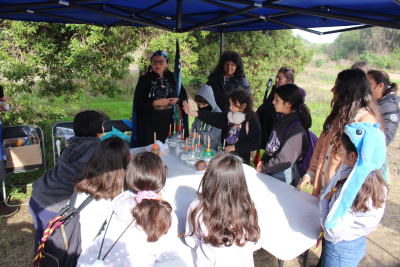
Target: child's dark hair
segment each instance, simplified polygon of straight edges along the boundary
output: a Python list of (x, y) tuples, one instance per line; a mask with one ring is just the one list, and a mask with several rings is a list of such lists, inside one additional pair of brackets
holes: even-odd
[(73, 125), (73, 129), (76, 137), (96, 137), (98, 133), (99, 134), (103, 133), (103, 121), (102, 116), (99, 112), (91, 110), (92, 111), (84, 111), (77, 114), (74, 119)]
[[(368, 203), (370, 198), (372, 201), (372, 206), (376, 209), (381, 208), (385, 202), (386, 198), (386, 193), (388, 190), (387, 184), (384, 180), (380, 170), (375, 170), (369, 173), (364, 182), (355, 199), (353, 203), (353, 208), (354, 212), (362, 212), (369, 211)], [(354, 152), (358, 155), (357, 150), (350, 138), (344, 131), (341, 137), (341, 144), (345, 150), (347, 154)], [(386, 192), (385, 191), (384, 187), (386, 187)]]
[[(210, 162), (202, 179), (200, 184), (198, 193), (200, 202), (190, 215), (190, 222), (193, 227), (193, 231), (190, 235), (192, 236), (197, 228), (201, 230), (201, 226), (203, 222), (207, 230), (207, 237), (202, 233), (205, 243), (208, 243), (215, 247), (236, 245), (242, 247), (247, 242), (257, 242), (260, 235), (260, 229), (258, 223), (258, 216), (253, 202), (248, 191), (246, 180), (242, 165), (239, 160), (235, 156), (227, 154), (217, 154)], [(195, 220), (201, 212), (200, 220)]]
[(196, 103), (201, 104), (209, 104), (206, 100), (206, 99), (199, 95), (195, 95), (195, 98), (194, 99)]
[(299, 110), (300, 113), (302, 118), (303, 124), (306, 129), (310, 128), (312, 122), (310, 112), (308, 108), (304, 103), (303, 100), (303, 96), (298, 86), (294, 84), (288, 83), (290, 84), (285, 84), (277, 88), (276, 89), (275, 93), (285, 102), (287, 102), (291, 104), (292, 111), (295, 110)]
[(257, 114), (253, 111), (253, 98), (251, 94), (242, 88), (242, 86), (237, 86), (233, 91), (228, 94), (229, 100), (230, 98), (233, 103), (239, 103), (240, 105), (245, 104), (246, 104), (246, 108), (244, 109), (245, 119), (247, 121), (248, 121), (253, 117), (254, 117), (258, 118)]
[[(159, 193), (164, 186), (166, 182), (167, 168), (159, 156), (149, 152), (144, 152), (135, 155), (128, 166), (126, 176), (126, 188), (136, 194), (141, 191), (150, 190)], [(132, 211), (132, 215), (135, 219), (137, 224), (145, 231), (148, 237), (147, 242), (155, 242), (163, 235), (167, 233), (172, 223), (172, 215), (171, 217), (172, 208), (170, 204), (163, 200), (155, 200), (143, 199), (140, 203), (135, 206)]]
[(384, 129), (384, 123), (382, 118), (380, 109), (375, 99), (373, 98), (370, 83), (366, 74), (363, 70), (356, 68), (354, 69), (348, 69), (341, 72), (337, 75), (338, 84), (336, 88), (335, 96), (331, 102), (332, 110), (326, 119), (323, 126), (323, 134), (327, 135), (331, 128), (332, 123), (338, 116), (337, 130), (333, 137), (333, 148), (332, 153), (336, 154), (339, 143), (339, 139), (344, 131), (346, 125), (353, 123), (354, 119), (361, 108), (366, 108), (370, 114), (376, 117), (376, 119), (380, 125), (380, 129)]
[(85, 193), (93, 197), (97, 200), (103, 199), (113, 199), (118, 195), (124, 191), (125, 172), (130, 160), (130, 154), (129, 147), (125, 141), (118, 137), (110, 137), (100, 142), (100, 143), (89, 161), (85, 166), (82, 174), (75, 178), (75, 185), (77, 193)]
[(398, 85), (395, 83), (391, 83), (389, 77), (389, 76), (386, 72), (377, 70), (371, 70), (367, 73), (369, 77), (373, 78), (377, 85), (378, 84), (383, 83), (384, 85), (384, 89), (383, 96), (385, 96), (393, 92), (397, 92), (398, 90)]
[(2, 85), (0, 85), (0, 98), (3, 98), (4, 96), (4, 90)]

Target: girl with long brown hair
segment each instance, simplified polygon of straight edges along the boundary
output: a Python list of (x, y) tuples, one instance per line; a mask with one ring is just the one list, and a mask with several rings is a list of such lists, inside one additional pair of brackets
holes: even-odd
[(185, 240), (188, 245), (196, 250), (197, 257), (196, 266), (254, 266), (253, 259), (254, 244), (258, 241), (260, 234), (260, 229), (258, 225), (258, 218), (256, 209), (248, 191), (244, 172), (241, 164), (237, 157), (227, 154), (218, 154), (210, 162), (200, 184), (199, 188), (198, 197), (189, 206), (187, 213), (185, 233)]
[(144, 152), (134, 156), (127, 167), (125, 183), (126, 191), (117, 196), (113, 201), (105, 230), (96, 238), (85, 252), (83, 252), (78, 260), (78, 266), (90, 266), (97, 260), (103, 262), (109, 262), (116, 266), (153, 266), (156, 261), (164, 261), (176, 258), (175, 243), (179, 241), (174, 231), (171, 231), (171, 225), (177, 225), (177, 219), (170, 204), (162, 199), (161, 192), (166, 182), (167, 168), (159, 156), (149, 152)]
[(379, 122), (382, 130), (384, 128), (381, 113), (378, 105), (372, 94), (370, 83), (365, 73), (361, 70), (357, 68), (345, 70), (339, 73), (334, 86), (331, 90), (333, 94), (333, 98), (331, 102), (332, 110), (326, 119), (323, 126), (323, 130), (319, 138), (314, 151), (307, 174), (303, 176), (302, 180), (299, 186), (299, 191), (307, 183), (307, 189), (312, 182), (314, 185), (312, 195), (318, 196), (326, 187), (340, 166), (341, 160), (337, 151), (339, 144), (339, 140), (344, 130), (345, 126), (355, 122), (369, 122), (373, 124)]

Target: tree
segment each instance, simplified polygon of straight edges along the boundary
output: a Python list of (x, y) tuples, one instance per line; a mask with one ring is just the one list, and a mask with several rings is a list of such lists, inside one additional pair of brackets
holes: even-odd
[[(295, 37), (290, 30), (278, 30), (280, 31), (254, 32), (235, 32), (225, 34), (225, 50), (230, 50), (238, 52), (242, 57), (245, 67), (245, 74), (251, 86), (256, 106), (260, 105), (262, 101), (267, 83), (271, 75), (276, 73), (280, 67), (285, 66), (296, 69), (296, 73), (301, 72), (304, 68), (312, 59), (314, 49), (307, 50), (300, 36)], [(197, 38), (198, 46), (194, 50), (198, 52), (198, 69), (194, 71), (195, 76), (200, 77), (207, 77), (214, 69), (218, 62), (220, 50), (219, 48), (220, 42), (219, 35), (221, 34), (212, 32), (207, 34), (198, 31), (191, 34)]]
[[(8, 21), (0, 21), (0, 36), (2, 43), (0, 50), (0, 61), (4, 62), (0, 67), (0, 72), (2, 76), (2, 83), (6, 84), (7, 92), (12, 96), (18, 93), (26, 93), (32, 95), (34, 86), (38, 87), (37, 92), (39, 97), (47, 97), (51, 99), (55, 97), (64, 97), (65, 102), (79, 101), (85, 93), (90, 104), (90, 97), (99, 94), (107, 95), (109, 97), (114, 97), (122, 92), (122, 88), (119, 83), (129, 72), (129, 65), (134, 61), (132, 53), (140, 44), (140, 31), (134, 27), (118, 27), (107, 29), (89, 25), (60, 24)], [(15, 104), (17, 99), (12, 99)]]

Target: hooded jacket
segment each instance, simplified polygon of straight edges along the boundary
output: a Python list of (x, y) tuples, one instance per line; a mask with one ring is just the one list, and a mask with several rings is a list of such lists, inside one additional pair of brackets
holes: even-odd
[(293, 124), (285, 135), (285, 132), (292, 120), (301, 119), (301, 114), (297, 111), (285, 115), (279, 117), (276, 122), (275, 127), (270, 136), (261, 161), (263, 161), (262, 171), (265, 173), (270, 174), (285, 170), (293, 166), (295, 162), (305, 154), (309, 146), (309, 142), (307, 132), (303, 124)]
[(74, 136), (67, 141), (68, 145), (62, 153), (61, 156), (56, 164), (53, 168), (48, 170), (37, 180), (32, 185), (32, 199), (43, 208), (52, 212), (57, 213), (67, 204), (73, 193), (74, 189), (73, 183), (75, 178), (82, 173), (84, 167), (93, 154), (101, 140), (97, 137), (78, 137)]
[(208, 78), (207, 85), (211, 86), (213, 90), (216, 103), (219, 108), (225, 113), (229, 113), (229, 100), (226, 93), (233, 91), (239, 86), (240, 86), (251, 94), (251, 89), (249, 83), (245, 77), (240, 77), (233, 75), (224, 85), (224, 79), (223, 74), (219, 73), (212, 73)]
[(392, 93), (383, 97), (377, 101), (381, 110), (385, 125), (386, 143), (387, 146), (392, 142), (396, 134), (399, 125), (400, 117), (400, 112), (399, 107), (400, 97), (398, 97), (396, 93)]
[[(261, 136), (261, 149), (264, 149), (271, 133), (274, 127), (277, 116), (273, 103), (275, 93), (276, 89), (275, 84), (271, 89), (271, 90), (268, 96), (268, 91), (266, 91), (263, 100), (263, 104), (257, 109), (257, 113), (260, 122), (262, 135)], [(306, 91), (299, 87), (300, 90), (303, 96), (303, 102), (305, 102), (306, 95)]]
[[(100, 256), (102, 259), (112, 246), (112, 248), (104, 260), (105, 266), (112, 262), (114, 267), (136, 266), (145, 267), (149, 267), (154, 265), (155, 261), (163, 261), (172, 260), (178, 257), (176, 249), (180, 240), (177, 236), (177, 229), (178, 223), (177, 218), (174, 212), (171, 213), (172, 219), (172, 224), (166, 235), (161, 236), (156, 242), (147, 242), (148, 237), (146, 233), (140, 226), (136, 225), (132, 214), (132, 210), (137, 204), (135, 199), (136, 195), (128, 190), (117, 196), (112, 202), (107, 221), (106, 230), (108, 228), (107, 232), (103, 231), (80, 256), (78, 260), (77, 266), (91, 266), (98, 257), (103, 238), (104, 242)], [(121, 235), (126, 228), (126, 232), (121, 236)], [(117, 243), (114, 242), (120, 237)], [(129, 228), (127, 227), (133, 221)]]
[[(197, 132), (200, 136), (200, 140), (204, 140), (204, 136), (207, 136), (207, 141), (209, 136), (210, 138), (211, 146), (213, 149), (217, 149), (220, 143), (221, 139), (221, 129), (208, 124), (196, 117), (192, 125), (192, 132), (195, 128)], [(221, 111), (217, 105), (215, 101), (212, 88), (208, 85), (205, 85), (200, 88), (196, 94), (204, 98), (207, 102), (212, 108), (212, 112), (220, 113)]]

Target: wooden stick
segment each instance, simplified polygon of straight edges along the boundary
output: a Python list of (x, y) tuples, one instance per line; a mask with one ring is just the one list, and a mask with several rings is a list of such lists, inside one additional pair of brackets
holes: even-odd
[(174, 132), (176, 132), (176, 122), (174, 122)]
[(156, 143), (156, 132), (154, 132), (154, 143)]
[(210, 137), (208, 135), (208, 148), (210, 148)]
[(192, 138), (192, 148), (194, 148), (194, 142), (195, 138)]
[(171, 132), (171, 127), (172, 125), (170, 123), (170, 127), (169, 132)]
[(188, 146), (188, 138), (186, 138), (186, 149)]
[(208, 143), (206, 141), (206, 134), (204, 137), (204, 144)]
[(182, 138), (184, 138), (185, 129), (183, 129)]
[(225, 149), (225, 147), (226, 139), (224, 139), (223, 149)]

